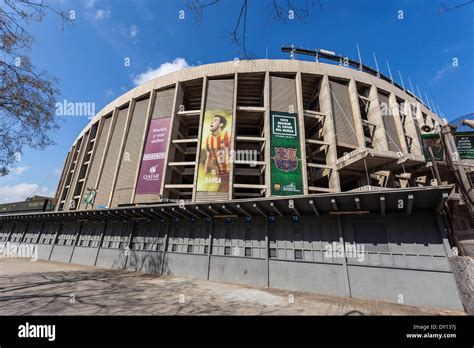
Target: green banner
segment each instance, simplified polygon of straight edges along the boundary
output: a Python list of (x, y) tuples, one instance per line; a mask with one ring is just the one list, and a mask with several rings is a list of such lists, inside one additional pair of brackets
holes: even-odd
[(301, 158), (301, 152), (297, 113), (271, 112), (271, 169), (271, 194), (280, 196), (289, 195), (296, 195), (304, 193), (303, 186)]
[(426, 161), (431, 161), (431, 157), (429, 152), (429, 148), (431, 147), (434, 157), (436, 161), (444, 161), (444, 149), (441, 138), (439, 134), (421, 134), (421, 137), (424, 155)]
[(458, 132), (454, 134), (454, 135), (456, 147), (459, 154), (459, 158), (462, 159), (474, 159), (474, 132)]
[(83, 203), (88, 204), (93, 204), (96, 196), (96, 190), (89, 190), (86, 194), (83, 199)]

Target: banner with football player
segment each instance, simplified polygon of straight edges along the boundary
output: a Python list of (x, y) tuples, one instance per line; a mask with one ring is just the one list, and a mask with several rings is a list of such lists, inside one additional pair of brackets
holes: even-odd
[(205, 112), (202, 131), (197, 185), (197, 191), (202, 192), (218, 192), (222, 193), (229, 192), (229, 186), (231, 163), (230, 147), (232, 134), (232, 125), (233, 119), (231, 110), (214, 110)]
[(271, 112), (271, 156), (271, 195), (296, 195), (304, 193), (303, 186), (300, 139), (297, 114), (295, 113), (275, 112)]

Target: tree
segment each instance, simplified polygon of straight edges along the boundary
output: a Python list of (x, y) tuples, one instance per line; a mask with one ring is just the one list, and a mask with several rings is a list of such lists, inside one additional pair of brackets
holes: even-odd
[[(321, 9), (322, 5), (321, 0), (267, 0), (270, 7), (270, 15), (271, 19), (286, 22), (293, 19), (302, 21), (309, 16), (311, 10), (317, 3)], [(246, 47), (247, 21), (247, 17), (249, 5), (249, 0), (242, 0), (242, 5), (237, 18), (236, 24), (227, 36), (230, 41), (241, 49), (241, 54), (246, 58), (250, 58), (251, 54)], [(198, 23), (202, 20), (204, 10), (209, 7), (225, 3), (225, 1), (219, 0), (186, 0), (187, 7), (192, 13), (195, 19)]]
[(56, 81), (47, 77), (45, 72), (39, 71), (33, 64), (28, 54), (34, 41), (33, 36), (25, 29), (30, 22), (41, 22), (48, 11), (62, 17), (63, 25), (70, 21), (66, 15), (49, 6), (42, 0), (0, 0), (0, 177), (8, 174), (9, 170), (22, 154), (22, 150), (27, 146), (36, 149), (43, 149), (54, 143), (50, 135), (51, 131), (59, 127), (54, 115), (56, 98), (59, 92), (55, 86)]
[(474, 0), (469, 0), (468, 2), (460, 3), (462, 4), (453, 5), (449, 6), (443, 3), (441, 5), (439, 9), (439, 14), (443, 14), (447, 12), (452, 11), (461, 7), (463, 7), (470, 4), (474, 4)]

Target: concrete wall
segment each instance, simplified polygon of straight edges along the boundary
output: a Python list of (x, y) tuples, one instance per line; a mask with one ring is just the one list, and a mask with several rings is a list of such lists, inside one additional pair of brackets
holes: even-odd
[(474, 260), (469, 257), (456, 256), (449, 259), (453, 268), (455, 278), (458, 285), (459, 290), (464, 307), (467, 313), (474, 316)]
[(374, 299), (396, 303), (401, 303), (409, 305), (418, 305), (456, 310), (463, 310), (453, 274), (448, 272), (435, 272), (415, 270), (403, 269), (368, 267), (349, 265), (348, 270), (349, 279), (352, 297), (361, 298)]
[(71, 259), (71, 257), (73, 250), (73, 246), (57, 245), (55, 245), (52, 251), (51, 258), (50, 256), (50, 261), (64, 262), (69, 263)]
[(210, 269), (209, 280), (252, 285), (263, 287), (267, 286), (266, 267), (266, 261), (262, 259), (212, 255), (210, 259)]
[(168, 275), (187, 276), (207, 279), (207, 273), (208, 257), (207, 255), (187, 254), (183, 254), (167, 252), (165, 256), (164, 261), (163, 274)]
[(101, 267), (117, 269), (125, 269), (127, 257), (124, 250), (116, 249), (108, 249), (100, 248), (97, 257), (96, 266)]
[(299, 291), (313, 292), (325, 294), (344, 296), (348, 295), (345, 289), (343, 269), (342, 265), (317, 263), (296, 262), (280, 260), (270, 260), (269, 265), (269, 281), (270, 287)]
[(51, 244), (37, 244), (36, 246), (38, 255), (38, 259), (45, 260), (49, 260), (53, 247), (53, 245)]
[(137, 271), (147, 273), (151, 273), (160, 274), (162, 265), (163, 253), (161, 252), (139, 251), (134, 250), (129, 253), (126, 264), (126, 269), (130, 271)]
[(88, 265), (95, 265), (97, 256), (98, 250), (97, 248), (89, 247), (82, 247), (76, 246), (73, 253), (71, 261), (71, 263), (81, 264)]

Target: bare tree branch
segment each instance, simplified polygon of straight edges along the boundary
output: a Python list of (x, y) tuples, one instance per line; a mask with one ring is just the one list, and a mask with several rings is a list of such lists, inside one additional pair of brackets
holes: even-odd
[(27, 53), (35, 39), (26, 29), (29, 23), (42, 21), (48, 11), (60, 16), (64, 25), (70, 21), (66, 14), (58, 11), (50, 6), (43, 0), (0, 0), (1, 5), (0, 10), (0, 176), (8, 174), (8, 170), (15, 162), (16, 157), (20, 154), (25, 146), (42, 149), (54, 143), (49, 132), (59, 127), (54, 115), (56, 98), (59, 93), (55, 86), (56, 80), (47, 78), (45, 73), (36, 69)]
[[(267, 0), (271, 6), (271, 11), (270, 16), (273, 16), (272, 20), (278, 20), (284, 22), (295, 19), (303, 22), (310, 14), (312, 8), (315, 7), (316, 3), (322, 8), (321, 0), (306, 0), (302, 1), (292, 0)], [(239, 13), (237, 17), (237, 22), (233, 29), (228, 32), (226, 36), (230, 41), (241, 49), (241, 55), (245, 58), (251, 58), (252, 54), (248, 50), (246, 44), (249, 0), (242, 0), (242, 5)], [(188, 9), (192, 12), (196, 22), (202, 22), (203, 14), (204, 9), (214, 5), (223, 4), (225, 1), (220, 0), (187, 0), (186, 3)], [(303, 3), (299, 6), (296, 6), (296, 3)]]
[(470, 1), (460, 4), (452, 6), (447, 6), (446, 4), (442, 3), (438, 11), (440, 15), (445, 13), (467, 5), (472, 4), (474, 3), (474, 0), (470, 0)]

